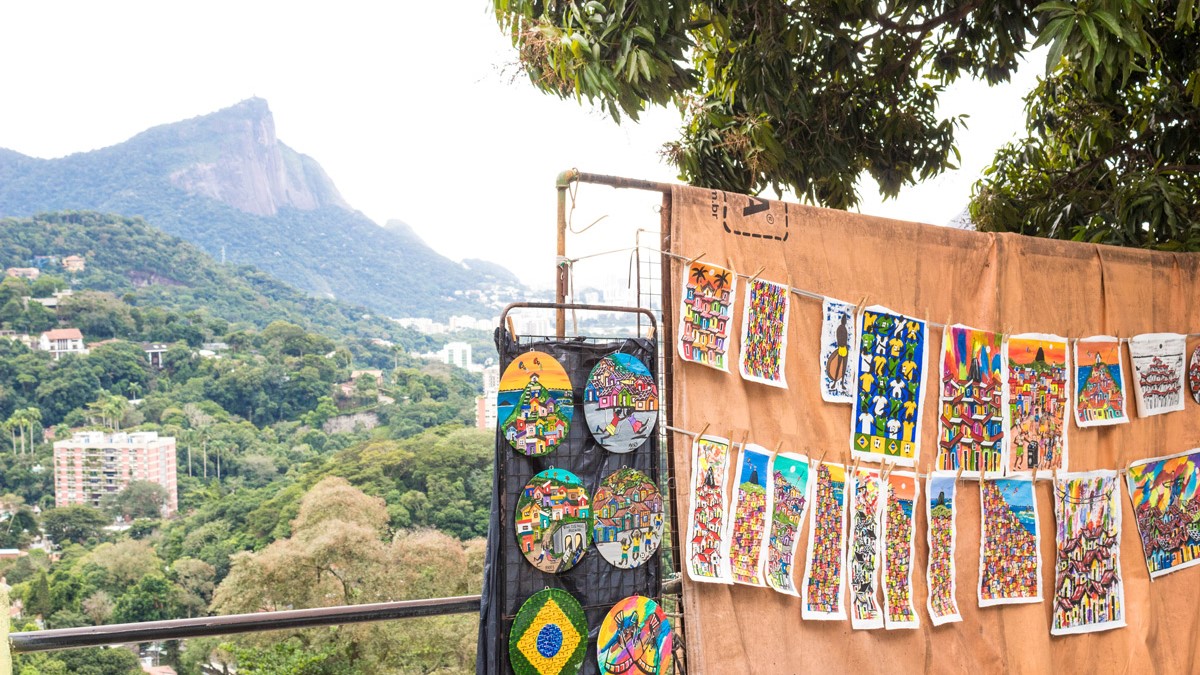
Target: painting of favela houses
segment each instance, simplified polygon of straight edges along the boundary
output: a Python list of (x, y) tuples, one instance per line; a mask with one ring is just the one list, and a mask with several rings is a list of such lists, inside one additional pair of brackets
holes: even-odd
[(515, 529), (518, 546), (527, 560), (541, 571), (549, 573), (563, 572), (575, 566), (582, 558), (590, 544), (592, 531), (592, 518), (591, 499), (576, 474), (560, 469), (550, 469), (539, 473), (527, 484), (518, 497), (515, 515)]
[(1003, 361), (1000, 335), (954, 324), (944, 329), (939, 425), (939, 443), (936, 469), (957, 471), (961, 466), (965, 475), (974, 476), (980, 471), (1001, 472), (1003, 461)]
[(1119, 339), (1108, 336), (1097, 336), (1078, 340), (1075, 344), (1076, 383), (1075, 400), (1076, 422), (1079, 427), (1102, 426), (1128, 422), (1126, 389), (1122, 369), (1122, 358)]
[(550, 454), (567, 437), (573, 414), (573, 399), (572, 386), (566, 371), (555, 358), (545, 352), (531, 351), (518, 356), (507, 366), (500, 380), (497, 408), (500, 431), (513, 448), (524, 455), (535, 457)]
[(981, 524), (978, 598), (980, 607), (1004, 604), (1041, 602), (1041, 564), (1036, 500), (1032, 479), (1027, 476), (981, 481)]
[(1066, 470), (1068, 457), (1066, 413), (1070, 399), (1069, 388), (1068, 346), (1065, 338), (1043, 334), (1023, 334), (1009, 337), (1006, 343), (1008, 373), (1005, 394), (1008, 427), (1005, 445), (1007, 473), (1017, 473), (1032, 470)]
[(1151, 579), (1200, 564), (1200, 498), (1197, 494), (1197, 488), (1200, 483), (1200, 449), (1192, 449), (1184, 453), (1134, 462), (1128, 468), (1126, 476), (1128, 492), (1142, 545), (1145, 559)]
[(1186, 337), (1181, 334), (1157, 333), (1133, 336), (1129, 341), (1129, 351), (1133, 369), (1133, 385), (1138, 415), (1143, 417), (1184, 410), (1184, 392)]
[(732, 324), (732, 308), (737, 276), (730, 270), (694, 260), (684, 270), (678, 349), (681, 357), (685, 360), (728, 372), (728, 347)]
[(596, 440), (609, 451), (619, 453), (631, 452), (641, 446), (650, 435), (658, 416), (658, 391), (653, 374), (638, 358), (627, 354), (617, 353), (602, 358), (591, 371), (584, 390), (584, 412), (588, 426)]
[(733, 584), (731, 567), (726, 555), (728, 535), (726, 524), (728, 513), (725, 506), (727, 501), (728, 469), (731, 445), (728, 439), (712, 436), (704, 436), (694, 439), (691, 469), (691, 505), (686, 534), (686, 555), (688, 576), (694, 581)]
[(767, 584), (776, 591), (799, 597), (799, 591), (793, 580), (795, 556), (802, 524), (807, 510), (811, 489), (809, 460), (803, 456), (782, 452), (773, 459), (770, 470), (771, 511), (764, 574)]
[(600, 553), (610, 564), (623, 569), (638, 567), (653, 557), (661, 542), (663, 523), (663, 502), (660, 492), (649, 477), (636, 469), (622, 468), (603, 479), (594, 495), (593, 508), (594, 517), (593, 538)]

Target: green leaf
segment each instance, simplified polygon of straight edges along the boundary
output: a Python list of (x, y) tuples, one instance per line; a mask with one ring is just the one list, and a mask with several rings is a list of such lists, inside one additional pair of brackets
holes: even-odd
[(1097, 57), (1098, 59), (1102, 50), (1099, 42), (1098, 33), (1094, 23), (1089, 16), (1081, 16), (1079, 19), (1079, 24), (1082, 32), (1087, 41), (1093, 49), (1098, 52)]

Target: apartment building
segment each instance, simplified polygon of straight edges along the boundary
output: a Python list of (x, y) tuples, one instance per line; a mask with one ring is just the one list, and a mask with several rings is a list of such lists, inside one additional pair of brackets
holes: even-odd
[(176, 442), (174, 437), (161, 437), (155, 432), (109, 433), (98, 431), (76, 432), (71, 439), (54, 442), (54, 470), (56, 506), (82, 504), (99, 507), (103, 496), (120, 492), (133, 480), (155, 482), (166, 488), (168, 496), (163, 515), (168, 518), (178, 510), (178, 502), (176, 476)]

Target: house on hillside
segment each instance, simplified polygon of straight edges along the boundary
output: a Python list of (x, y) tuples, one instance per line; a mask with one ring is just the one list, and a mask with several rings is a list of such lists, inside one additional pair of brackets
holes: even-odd
[(43, 332), (40, 337), (38, 345), (38, 350), (50, 352), (55, 360), (59, 360), (61, 355), (70, 353), (79, 354), (87, 354), (88, 350), (85, 345), (81, 332), (76, 328), (63, 328)]
[(162, 369), (164, 366), (164, 357), (170, 347), (168, 344), (146, 342), (141, 344), (142, 351), (145, 353), (149, 365), (157, 369)]
[(6, 276), (10, 277), (23, 278), (31, 280), (35, 280), (40, 276), (41, 272), (38, 268), (34, 267), (24, 268), (14, 267), (8, 267), (5, 271)]
[(84, 257), (77, 255), (71, 255), (63, 258), (61, 262), (63, 268), (69, 272), (83, 272), (86, 268), (86, 261)]

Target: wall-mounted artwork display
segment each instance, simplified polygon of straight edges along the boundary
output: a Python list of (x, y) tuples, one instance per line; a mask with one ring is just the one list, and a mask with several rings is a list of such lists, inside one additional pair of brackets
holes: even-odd
[(933, 626), (962, 621), (956, 598), (956, 568), (955, 564), (956, 536), (955, 510), (957, 485), (956, 474), (952, 472), (934, 471), (927, 477), (926, 486), (927, 541), (929, 548), (926, 576), (928, 592), (927, 607)]
[(1036, 503), (1033, 480), (1027, 476), (985, 480), (981, 482), (981, 544), (978, 594), (979, 606), (1041, 602), (1041, 565)]
[(641, 596), (630, 596), (616, 603), (608, 613), (601, 624), (597, 638), (597, 659), (601, 675), (667, 675), (672, 672), (673, 629), (667, 616), (658, 603), (652, 599)]
[(1060, 474), (1054, 482), (1054, 500), (1056, 523), (1056, 549), (1055, 582), (1051, 634), (1058, 635), (1101, 631), (1125, 626), (1125, 604), (1120, 561), (1121, 511), (1119, 500), (1119, 479), (1116, 471), (1096, 471), (1085, 473)]
[(623, 467), (604, 478), (593, 496), (593, 538), (600, 553), (610, 564), (623, 569), (631, 569), (648, 561), (658, 551), (663, 531), (663, 502), (660, 492), (649, 477), (637, 470)]
[(846, 468), (840, 464), (819, 462), (814, 473), (813, 514), (809, 528), (806, 571), (802, 585), (802, 618), (810, 620), (841, 620), (847, 618), (843, 602), (845, 581), (844, 553), (846, 528)]
[(856, 306), (831, 299), (825, 299), (823, 303), (823, 317), (819, 355), (821, 395), (826, 402), (851, 403), (854, 399), (857, 370), (856, 363), (858, 356), (856, 326)]
[(855, 457), (877, 462), (887, 460), (907, 466), (914, 466), (919, 455), (927, 344), (926, 327), (923, 321), (898, 314), (882, 307), (873, 306), (865, 309), (859, 319), (859, 341), (856, 386), (852, 419), (851, 450)]
[(732, 574), (727, 556), (726, 510), (730, 443), (728, 439), (705, 435), (695, 439), (692, 448), (691, 479), (691, 507), (687, 522), (685, 567), (690, 578), (697, 582), (733, 583)]
[(575, 598), (565, 591), (558, 589), (546, 589), (536, 593), (524, 602), (514, 619), (509, 638), (509, 658), (513, 671), (519, 675), (573, 675), (579, 672), (587, 655), (588, 629), (583, 609)]
[(916, 524), (915, 507), (920, 491), (920, 486), (916, 473), (897, 471), (891, 471), (884, 483), (886, 490), (886, 501), (883, 526), (884, 538), (882, 550), (883, 606), (884, 623), (887, 629), (914, 629), (920, 626), (913, 600), (912, 570), (915, 554), (914, 548)]
[(645, 364), (632, 355), (616, 353), (604, 357), (593, 367), (584, 389), (584, 410), (586, 422), (594, 438), (607, 450), (617, 453), (631, 452), (642, 446), (652, 432), (658, 417), (659, 404), (658, 389), (653, 375)]
[(1076, 424), (1080, 427), (1103, 426), (1129, 422), (1126, 389), (1122, 368), (1123, 359), (1119, 339), (1108, 336), (1096, 336), (1075, 341), (1075, 387), (1074, 391)]
[(746, 380), (783, 388), (787, 387), (785, 372), (788, 322), (789, 318), (790, 290), (787, 286), (760, 279), (751, 279), (746, 285), (740, 347), (739, 369), (742, 376)]
[(768, 482), (769, 478), (770, 451), (756, 444), (746, 444), (742, 448), (734, 485), (733, 517), (729, 541), (729, 558), (735, 583), (757, 586), (765, 585), (762, 574), (766, 517), (769, 506)]
[(1003, 388), (1005, 373), (1001, 335), (953, 324), (944, 328), (942, 347), (938, 453), (935, 465), (937, 469), (956, 470), (960, 467), (976, 476), (980, 470), (1000, 473), (1003, 469), (1003, 441), (1005, 430), (1003, 410)]
[(591, 541), (593, 519), (590, 496), (575, 473), (560, 469), (549, 469), (536, 474), (518, 496), (515, 515), (515, 529), (517, 541), (521, 551), (529, 562), (543, 572), (556, 573), (571, 569), (582, 559)]
[(1186, 337), (1182, 334), (1164, 333), (1135, 335), (1129, 341), (1129, 350), (1133, 373), (1133, 388), (1139, 417), (1143, 417), (1184, 410), (1184, 394)]
[(849, 608), (852, 627), (856, 629), (870, 629), (884, 627), (883, 613), (878, 600), (878, 582), (880, 555), (880, 534), (884, 497), (879, 472), (873, 469), (858, 468), (851, 472), (849, 486), (849, 544), (846, 564), (849, 575)]
[(788, 453), (782, 453), (775, 456), (772, 462), (770, 474), (770, 523), (764, 573), (767, 584), (776, 591), (798, 597), (799, 591), (793, 579), (795, 558), (799, 537), (810, 497), (810, 466), (807, 457)]
[(683, 360), (704, 365), (728, 372), (728, 352), (732, 326), (734, 294), (737, 280), (735, 272), (716, 265), (694, 261), (684, 268), (678, 344), (679, 352)]
[(1007, 381), (1004, 394), (1008, 428), (1005, 443), (1007, 474), (1036, 470), (1065, 470), (1067, 466), (1067, 412), (1070, 406), (1070, 377), (1067, 339), (1053, 335), (1039, 334), (1023, 334), (1008, 337), (1005, 342), (1007, 365)]
[(1200, 472), (1200, 449), (1194, 449), (1174, 455), (1137, 461), (1129, 466), (1126, 477), (1129, 495), (1150, 577), (1156, 578), (1200, 563), (1200, 501), (1197, 497), (1198, 472)]
[(554, 451), (568, 434), (573, 416), (573, 395), (571, 382), (562, 365), (552, 356), (543, 352), (531, 351), (514, 358), (506, 368), (500, 380), (497, 407), (497, 414), (501, 434), (518, 453), (533, 457), (546, 455)]

